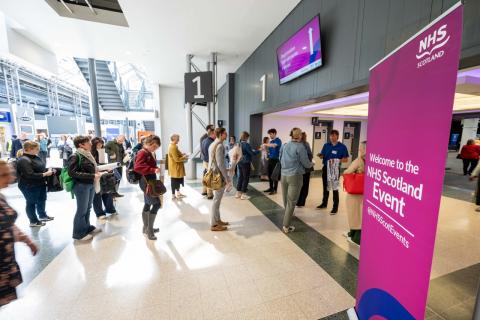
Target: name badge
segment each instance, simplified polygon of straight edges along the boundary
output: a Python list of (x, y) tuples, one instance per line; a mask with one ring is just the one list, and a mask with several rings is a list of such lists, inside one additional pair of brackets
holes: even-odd
[(332, 154), (336, 155), (337, 153), (337, 151), (336, 150), (332, 150)]

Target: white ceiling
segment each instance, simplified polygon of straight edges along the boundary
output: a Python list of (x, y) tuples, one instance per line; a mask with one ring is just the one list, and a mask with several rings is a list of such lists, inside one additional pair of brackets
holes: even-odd
[(13, 20), (21, 33), (61, 56), (92, 57), (105, 60), (131, 62), (145, 69), (152, 81), (169, 86), (182, 86), (186, 66), (185, 57), (188, 52), (196, 55), (194, 62), (204, 70), (211, 51), (219, 52), (218, 63), (219, 86), (223, 83), (227, 72), (234, 72), (299, 2), (298, 0), (119, 0), (130, 27), (128, 28), (61, 17), (43, 0), (0, 0), (0, 10)]

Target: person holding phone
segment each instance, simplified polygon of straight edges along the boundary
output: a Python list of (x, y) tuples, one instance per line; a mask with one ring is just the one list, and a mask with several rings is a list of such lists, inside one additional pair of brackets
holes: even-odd
[(47, 215), (45, 209), (47, 197), (47, 192), (46, 177), (50, 176), (54, 173), (51, 168), (47, 170), (45, 163), (38, 155), (40, 151), (40, 147), (38, 143), (33, 141), (25, 141), (23, 147), (23, 155), (17, 160), (17, 168), (18, 186), (26, 200), (26, 212), (30, 222), (30, 227), (40, 227), (45, 226), (45, 222), (53, 220), (54, 218)]

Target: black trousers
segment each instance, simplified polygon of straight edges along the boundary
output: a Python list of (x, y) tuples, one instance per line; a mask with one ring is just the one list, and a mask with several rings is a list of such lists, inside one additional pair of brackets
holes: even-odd
[[(323, 197), (322, 204), (327, 205), (328, 203), (329, 195), (327, 177), (327, 166), (326, 165), (322, 168), (322, 172), (323, 192)], [(333, 199), (334, 205), (333, 203), (333, 208), (338, 208), (339, 202), (339, 194), (338, 190), (333, 190)]]
[(470, 175), (478, 164), (478, 159), (462, 159), (463, 161), (463, 171), (464, 175)]
[(297, 206), (305, 206), (307, 196), (308, 196), (309, 191), (309, 187), (311, 172), (306, 172), (303, 176), (303, 183), (297, 203)]
[(269, 189), (275, 191), (277, 191), (278, 185), (278, 181), (273, 181), (271, 177), (275, 167), (279, 161), (279, 159), (268, 159), (268, 171), (269, 185)]
[(251, 164), (249, 163), (241, 163), (237, 166), (239, 170), (239, 175), (237, 183), (237, 191), (244, 193), (248, 192), (247, 191), (250, 176), (251, 168)]

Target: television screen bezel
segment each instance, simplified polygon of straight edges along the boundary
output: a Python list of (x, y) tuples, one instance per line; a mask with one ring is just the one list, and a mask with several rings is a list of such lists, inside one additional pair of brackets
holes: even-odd
[[(321, 40), (322, 40), (321, 22), (320, 15), (321, 14), (316, 14), (304, 24), (294, 33), (286, 40), (281, 43), (277, 48), (276, 50), (277, 72), (278, 79), (279, 85), (283, 85), (302, 77), (303, 76), (311, 72), (316, 70), (324, 65), (323, 61), (324, 59), (323, 52), (322, 48), (323, 48)], [(281, 80), (279, 70), (280, 63), (278, 59), (279, 57), (278, 50), (287, 42), (293, 37), (302, 29), (306, 26), (313, 20), (316, 18), (317, 17), (318, 17), (319, 31), (319, 36), (321, 59), (321, 64), (318, 66), (296, 77), (282, 83)]]

